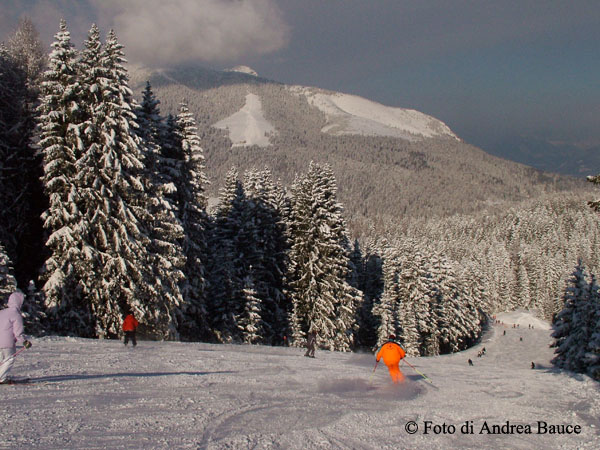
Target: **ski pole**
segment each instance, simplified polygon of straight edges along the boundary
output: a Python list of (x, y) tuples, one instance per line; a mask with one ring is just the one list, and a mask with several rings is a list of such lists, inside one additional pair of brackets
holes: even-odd
[(0, 364), (1, 365), (10, 360), (14, 358), (26, 349), (25, 346), (18, 351), (12, 355), (4, 359)]
[(435, 386), (433, 382), (425, 375), (416, 369), (414, 366), (404, 359), (402, 360), (406, 362), (407, 366), (408, 365), (418, 374), (431, 384)]
[(370, 376), (368, 381), (370, 382), (372, 379), (375, 373), (376, 368), (379, 362), (380, 361), (376, 361), (376, 363), (372, 372)]

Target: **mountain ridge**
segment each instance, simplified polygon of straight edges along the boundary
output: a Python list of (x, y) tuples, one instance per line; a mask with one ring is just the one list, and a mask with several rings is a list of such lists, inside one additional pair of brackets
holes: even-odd
[[(227, 171), (234, 165), (242, 172), (247, 169), (269, 167), (276, 178), (280, 178), (283, 184), (289, 186), (297, 174), (306, 171), (311, 160), (332, 165), (338, 184), (338, 196), (346, 208), (351, 225), (363, 230), (370, 223), (396, 221), (403, 217), (429, 217), (468, 213), (506, 202), (516, 202), (548, 193), (583, 189), (585, 181), (541, 171), (491, 155), (459, 138), (451, 131), (418, 139), (394, 136), (322, 132), (332, 130), (332, 115), (310, 102), (310, 95), (315, 92), (345, 97), (350, 95), (308, 87), (296, 87), (240, 72), (225, 72), (201, 68), (184, 68), (143, 73), (143, 78), (133, 74), (131, 86), (135, 93), (140, 93), (147, 78), (161, 104), (161, 113), (177, 113), (181, 100), (185, 99), (196, 119), (206, 159), (207, 173), (211, 181), (209, 195), (216, 196)], [(272, 125), (276, 132), (268, 135), (269, 145), (234, 145), (227, 128), (215, 128), (215, 124), (232, 116), (244, 108), (249, 94), (260, 100), (264, 120)], [(370, 100), (361, 99), (360, 104), (375, 105)], [(397, 111), (388, 107), (382, 106), (384, 111)]]

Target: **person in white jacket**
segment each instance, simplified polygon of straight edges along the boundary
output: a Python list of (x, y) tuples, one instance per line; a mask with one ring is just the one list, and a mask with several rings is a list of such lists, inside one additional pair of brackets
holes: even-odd
[(25, 348), (31, 347), (31, 343), (25, 338), (21, 309), (24, 299), (24, 294), (20, 292), (15, 292), (10, 295), (6, 309), (0, 310), (0, 383), (2, 384), (10, 382), (7, 376), (14, 363), (14, 355), (16, 352), (16, 343), (23, 343)]

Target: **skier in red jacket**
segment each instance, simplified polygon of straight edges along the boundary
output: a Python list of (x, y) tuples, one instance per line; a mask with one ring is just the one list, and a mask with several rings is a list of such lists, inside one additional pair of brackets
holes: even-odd
[(122, 327), (124, 334), (124, 344), (126, 347), (130, 339), (131, 339), (133, 347), (137, 346), (136, 335), (136, 330), (139, 324), (136, 318), (134, 317), (133, 313), (129, 312), (126, 316), (123, 322)]

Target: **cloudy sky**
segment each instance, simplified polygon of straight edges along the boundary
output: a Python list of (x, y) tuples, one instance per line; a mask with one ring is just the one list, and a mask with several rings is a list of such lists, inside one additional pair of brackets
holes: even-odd
[(600, 2), (595, 0), (161, 0), (0, 0), (0, 40), (6, 39), (14, 29), (20, 16), (25, 14), (32, 19), (46, 42), (51, 42), (61, 16), (66, 19), (76, 45), (80, 46), (91, 23), (96, 22), (104, 32), (115, 29), (130, 61), (160, 67), (193, 62), (211, 68), (225, 68), (240, 64), (250, 65), (262, 76), (283, 82), (314, 86), (360, 95), (388, 105), (413, 108), (432, 115), (447, 123), (459, 136), (484, 148), (501, 138), (510, 135), (521, 135), (588, 145), (600, 143)]

